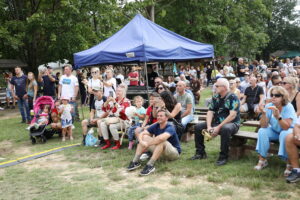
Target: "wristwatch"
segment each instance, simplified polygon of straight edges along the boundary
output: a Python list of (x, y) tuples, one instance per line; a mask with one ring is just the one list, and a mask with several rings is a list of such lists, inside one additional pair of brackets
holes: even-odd
[(281, 115), (278, 119), (278, 121), (281, 121), (282, 119)]

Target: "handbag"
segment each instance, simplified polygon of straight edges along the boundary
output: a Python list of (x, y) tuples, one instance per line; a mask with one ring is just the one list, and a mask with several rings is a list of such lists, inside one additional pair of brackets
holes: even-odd
[(85, 139), (85, 146), (94, 146), (97, 142), (98, 140), (95, 136), (94, 138), (94, 134), (93, 136), (94, 131), (92, 127), (88, 132)]
[(175, 130), (178, 136), (178, 137), (180, 141), (181, 137), (184, 133), (185, 129), (183, 125), (176, 120), (176, 119), (173, 118), (171, 119), (175, 127)]

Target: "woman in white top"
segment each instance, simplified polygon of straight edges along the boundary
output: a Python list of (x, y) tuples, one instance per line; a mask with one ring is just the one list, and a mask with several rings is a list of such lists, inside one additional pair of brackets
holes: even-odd
[(88, 93), (90, 94), (90, 98), (89, 105), (91, 110), (93, 103), (94, 105), (94, 95), (95, 95), (93, 91), (94, 89), (98, 91), (99, 89), (102, 90), (101, 88), (103, 88), (103, 83), (101, 81), (100, 71), (98, 67), (93, 67), (91, 70), (92, 79), (91, 77), (88, 81), (87, 87), (88, 85)]
[(229, 61), (227, 61), (223, 68), (224, 71), (226, 71), (226, 76), (232, 76), (234, 73), (232, 66), (231, 66)]
[(104, 90), (104, 96), (107, 97), (111, 96), (115, 98), (116, 96), (116, 86), (117, 88), (116, 80), (117, 79), (113, 78), (113, 70), (109, 68), (105, 71), (106, 75), (106, 77), (104, 81), (103, 80)]
[(263, 60), (261, 60), (260, 59), (259, 64), (257, 67), (257, 72), (261, 74), (265, 80), (267, 77), (267, 73), (266, 69), (267, 71), (267, 66), (265, 65)]
[(257, 85), (263, 88), (265, 99), (266, 97), (266, 93), (267, 95), (266, 90), (266, 83), (265, 82), (262, 74), (258, 73), (256, 76), (257, 80)]

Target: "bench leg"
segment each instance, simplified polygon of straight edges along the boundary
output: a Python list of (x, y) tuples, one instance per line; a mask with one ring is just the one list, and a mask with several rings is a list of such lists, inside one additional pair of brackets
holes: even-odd
[(246, 153), (244, 146), (245, 143), (246, 145), (247, 139), (234, 137), (231, 139), (230, 146), (229, 155), (230, 159), (235, 160), (237, 160), (243, 157)]

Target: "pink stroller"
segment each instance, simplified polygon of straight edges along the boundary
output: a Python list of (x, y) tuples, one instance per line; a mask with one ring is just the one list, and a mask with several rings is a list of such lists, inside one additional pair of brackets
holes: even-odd
[[(32, 142), (32, 144), (35, 144), (36, 142), (36, 138), (41, 138), (42, 143), (45, 143), (47, 140), (48, 139), (52, 137), (54, 133), (51, 129), (47, 129), (46, 126), (48, 125), (42, 125), (38, 128), (32, 127), (30, 129), (30, 138)], [(54, 107), (54, 100), (49, 96), (42, 96), (37, 99), (36, 100), (34, 106), (34, 116), (31, 122), (31, 123), (35, 123), (39, 117), (39, 116), (42, 112), (43, 109), (45, 105), (49, 105), (51, 107), (51, 111)], [(51, 113), (49, 113), (49, 119), (51, 119)]]

